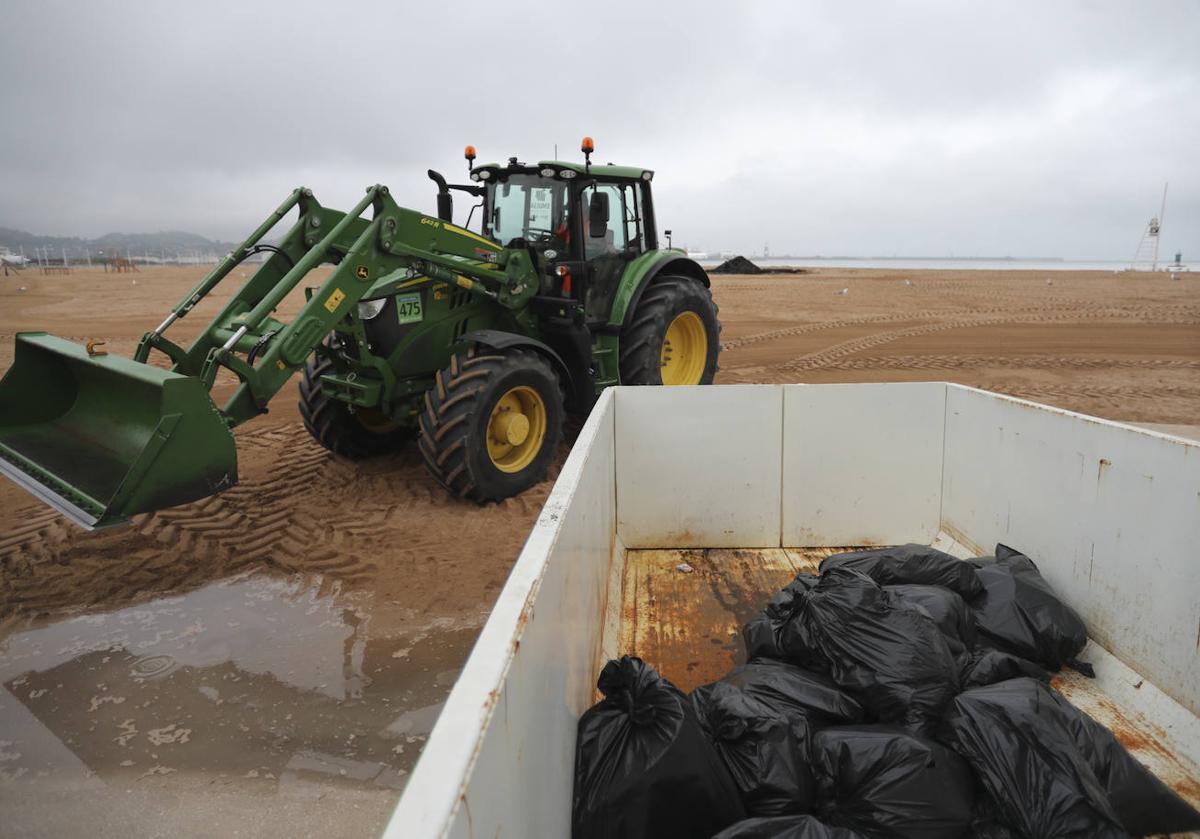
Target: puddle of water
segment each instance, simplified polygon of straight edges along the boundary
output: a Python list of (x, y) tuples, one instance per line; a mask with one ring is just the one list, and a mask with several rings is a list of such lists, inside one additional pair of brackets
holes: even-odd
[(397, 736), (410, 737), (425, 737), (431, 732), (444, 703), (437, 703), (403, 713), (388, 726), (387, 730)]
[(477, 628), (451, 625), (408, 634), (373, 624), (371, 595), (349, 595), (317, 584), (257, 576), (215, 583), (195, 591), (104, 614), (75, 617), (16, 633), (0, 641), (0, 823), (21, 810), (26, 823), (37, 824), (30, 802), (53, 802), (62, 792), (111, 790), (115, 807), (127, 791), (161, 788), (175, 795), (202, 796), (223, 791), (319, 799), (331, 788), (373, 791), (385, 797), (384, 817), (404, 784), (477, 633)]

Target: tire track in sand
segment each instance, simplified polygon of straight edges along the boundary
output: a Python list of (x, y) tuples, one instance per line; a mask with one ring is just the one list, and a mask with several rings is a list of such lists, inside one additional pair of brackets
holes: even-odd
[(1142, 307), (1132, 311), (1115, 310), (1110, 307), (1100, 307), (1087, 311), (1062, 312), (1049, 308), (1025, 312), (1008, 312), (994, 316), (977, 316), (876, 333), (847, 340), (815, 352), (805, 354), (780, 364), (767, 366), (768, 371), (796, 372), (827, 367), (848, 356), (908, 337), (915, 337), (967, 327), (1018, 324), (1071, 323), (1083, 320), (1093, 321), (1112, 318), (1127, 322), (1133, 320), (1154, 323), (1200, 323), (1200, 307), (1188, 306)]
[(1061, 401), (1088, 400), (1102, 402), (1114, 402), (1127, 404), (1130, 399), (1157, 400), (1172, 398), (1192, 401), (1200, 399), (1200, 386), (1169, 385), (1153, 387), (1093, 384), (1072, 385), (1064, 384), (1049, 384), (1045, 385), (1021, 383), (989, 382), (980, 387), (985, 389), (1018, 397), (1046, 401)]
[(944, 309), (926, 309), (914, 312), (894, 313), (800, 324), (762, 332), (722, 342), (722, 351), (734, 350), (759, 343), (842, 327), (953, 318), (959, 326), (965, 321), (996, 316), (1017, 318), (1016, 322), (1023, 322), (1026, 317), (1031, 318), (1030, 322), (1044, 322), (1044, 315), (1059, 314), (1088, 319), (1106, 315), (1119, 320), (1165, 323), (1192, 323), (1200, 321), (1200, 307), (1193, 304), (1165, 304), (1154, 306), (1121, 307), (1102, 303), (1086, 302), (1081, 305), (1067, 304), (1014, 308), (1005, 306)]
[[(396, 519), (412, 521), (429, 509), (460, 504), (432, 485), (415, 455), (407, 453), (359, 463), (343, 461), (319, 446), (298, 423), (237, 433), (242, 482), (222, 493), (186, 505), (134, 516), (130, 525), (92, 533), (81, 530), (49, 508), (32, 502), (14, 513), (18, 526), (0, 536), (0, 616), (17, 612), (36, 612), (78, 602), (81, 591), (92, 604), (127, 601), (138, 592), (152, 593), (185, 588), (250, 569), (273, 569), (286, 573), (319, 574), (351, 583), (365, 582), (377, 569), (376, 556), (397, 554), (386, 541), (396, 538)], [(439, 533), (404, 539), (404, 552), (436, 552)], [(514, 502), (520, 510), (544, 495)]]
[(1180, 359), (1159, 359), (1061, 356), (1049, 355), (929, 355), (868, 356), (848, 358), (826, 365), (824, 369), (853, 371), (883, 369), (924, 370), (952, 370), (993, 368), (1010, 369), (1054, 369), (1099, 370), (1131, 369), (1138, 370), (1200, 370), (1200, 361)]

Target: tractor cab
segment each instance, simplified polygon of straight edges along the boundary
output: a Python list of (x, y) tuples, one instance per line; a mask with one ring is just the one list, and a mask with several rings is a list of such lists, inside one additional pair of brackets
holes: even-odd
[(489, 164), (471, 168), (471, 180), (483, 186), (482, 234), (506, 248), (527, 248), (535, 254), (543, 277), (542, 294), (572, 300), (582, 305), (587, 323), (598, 324), (607, 321), (614, 296), (628, 264), (657, 246), (657, 233), (654, 225), (650, 183), (654, 172), (638, 167), (581, 164), (561, 161), (542, 161), (530, 166), (511, 157), (507, 165)]

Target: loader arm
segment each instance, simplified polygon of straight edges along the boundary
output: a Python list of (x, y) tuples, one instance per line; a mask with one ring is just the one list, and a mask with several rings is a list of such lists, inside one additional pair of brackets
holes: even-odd
[[(145, 361), (152, 347), (166, 352), (175, 362), (175, 372), (198, 377), (210, 391), (221, 366), (235, 373), (242, 384), (220, 410), (233, 427), (261, 413), (322, 341), (362, 300), (386, 295), (395, 286), (422, 276), (449, 281), (517, 310), (536, 290), (537, 280), (527, 254), (519, 252), (499, 265), (502, 250), (494, 243), (448, 223), (396, 205), (385, 186), (370, 187), (360, 204), (345, 214), (321, 207), (307, 190), (298, 190), (177, 306), (161, 327), (142, 338), (134, 360)], [(205, 297), (255, 246), (272, 224), (298, 203), (301, 215), (273, 254), (240, 289), (186, 351), (164, 339), (163, 331)], [(323, 262), (335, 262), (337, 267), (289, 323), (274, 318), (274, 310), (312, 270)], [(395, 381), (386, 364), (377, 364), (385, 395)], [(369, 207), (374, 208), (371, 221), (359, 217)]]
[[(368, 296), (385, 296), (401, 283), (427, 278), (449, 281), (513, 310), (518, 320), (531, 318), (524, 303), (537, 291), (539, 279), (532, 257), (525, 250), (510, 250), (445, 221), (397, 206), (385, 186), (376, 185), (347, 213), (322, 207), (307, 189), (296, 189), (272, 214), (173, 308), (160, 325), (140, 340), (132, 359), (110, 356), (43, 333), (19, 333), (13, 366), (0, 381), (0, 471), (86, 528), (101, 527), (126, 521), (132, 515), (205, 497), (237, 483), (236, 450), (230, 429), (260, 414), (336, 325), (354, 328), (357, 304)], [(163, 334), (217, 288), (247, 256), (265, 251), (273, 254), (248, 278), (186, 349)], [(289, 322), (278, 319), (274, 311), (314, 267), (333, 262), (335, 269)], [(232, 371), (240, 379), (236, 391), (219, 410), (210, 395), (221, 367)], [(365, 359), (378, 374), (377, 402), (387, 399), (396, 377), (382, 358)], [(298, 206), (299, 219), (275, 246), (261, 240), (285, 215)], [(165, 353), (173, 364), (169, 371), (147, 363), (153, 349)], [(370, 220), (360, 217), (370, 207)]]

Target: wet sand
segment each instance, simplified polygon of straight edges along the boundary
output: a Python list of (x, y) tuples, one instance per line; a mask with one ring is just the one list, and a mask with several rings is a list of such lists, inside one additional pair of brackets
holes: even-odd
[(463, 660), (477, 631), (445, 617), (423, 632), (395, 633), (392, 627), (373, 628), (378, 614), (372, 592), (345, 590), (339, 583), (243, 575), (115, 611), (51, 621), (6, 638), (0, 668), (0, 799), (20, 806), (2, 806), (6, 835), (70, 835), (83, 823), (100, 824), (102, 833), (168, 833), (172, 823), (181, 833), (295, 835), (298, 825), (322, 825), (321, 834), (340, 835), (353, 825), (366, 831), (384, 823), (460, 669), (442, 665)]
[[(6, 835), (62, 835), (87, 824), (95, 836), (161, 833), (190, 835), (218, 833), (364, 835), (382, 828), (442, 703), (551, 486), (550, 479), (519, 498), (484, 507), (451, 499), (428, 477), (413, 449), (358, 465), (338, 460), (309, 439), (299, 422), (293, 392), (284, 392), (266, 415), (237, 430), (241, 485), (209, 500), (137, 518), (131, 526), (87, 535), (3, 480), (0, 484), (0, 817)], [(713, 278), (726, 341), (717, 382), (959, 381), (1102, 416), (1188, 430), (1200, 415), (1200, 277), (1069, 272), (832, 270), (803, 275)], [(119, 275), (79, 271), (67, 277), (0, 277), (0, 371), (11, 365), (13, 332), (40, 328), (77, 340), (106, 339), (112, 352), (126, 353), (202, 273), (202, 269), (164, 268)], [(197, 311), (169, 334), (182, 342), (195, 334), (205, 313)]]

